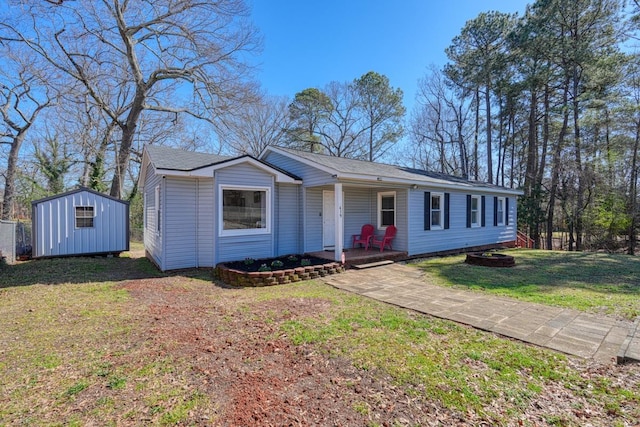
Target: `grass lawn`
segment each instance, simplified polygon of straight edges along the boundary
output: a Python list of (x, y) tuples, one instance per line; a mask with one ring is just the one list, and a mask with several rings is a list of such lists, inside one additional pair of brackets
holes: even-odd
[(572, 308), (584, 311), (617, 316), (627, 319), (633, 319), (640, 315), (640, 260), (636, 257), (598, 253), (575, 253), (552, 251), (516, 249), (502, 252), (512, 255), (516, 258), (516, 266), (512, 268), (490, 268), (464, 264), (465, 255), (429, 259), (417, 262), (417, 266), (426, 272), (434, 284), (471, 289), (543, 304)]
[[(552, 352), (337, 290), (316, 280), (266, 288), (236, 289), (213, 284), (206, 269), (160, 274), (145, 259), (125, 258), (75, 258), (32, 261), (13, 266), (0, 266), (0, 425), (76, 426), (87, 425), (316, 425), (326, 423), (357, 426), (406, 425), (482, 425), (634, 425), (640, 417), (640, 366), (595, 365)], [(450, 258), (421, 264), (430, 272), (446, 271)], [(543, 264), (543, 254), (523, 252), (528, 257)], [(518, 252), (519, 269), (528, 268)]]

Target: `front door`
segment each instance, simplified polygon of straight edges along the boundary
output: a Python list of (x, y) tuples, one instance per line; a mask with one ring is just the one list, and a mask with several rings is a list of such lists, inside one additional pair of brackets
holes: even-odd
[(335, 245), (335, 192), (326, 190), (323, 193), (323, 207), (322, 212), (323, 234), (323, 250), (334, 249)]

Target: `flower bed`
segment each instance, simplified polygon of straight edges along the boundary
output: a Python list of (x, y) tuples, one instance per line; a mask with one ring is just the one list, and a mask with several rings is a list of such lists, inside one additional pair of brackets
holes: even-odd
[(284, 257), (256, 260), (248, 258), (243, 261), (237, 261), (218, 264), (215, 270), (216, 276), (226, 283), (235, 286), (249, 286), (253, 287), (283, 284), (322, 277), (326, 275), (338, 273), (344, 271), (342, 264), (311, 256), (288, 255)]

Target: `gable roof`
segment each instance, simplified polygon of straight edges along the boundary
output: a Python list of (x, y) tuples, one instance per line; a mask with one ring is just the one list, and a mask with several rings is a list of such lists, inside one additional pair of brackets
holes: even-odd
[(215, 170), (241, 163), (247, 163), (274, 175), (278, 182), (298, 183), (302, 182), (300, 178), (264, 161), (255, 158), (249, 155), (237, 156), (237, 157), (198, 152), (192, 152), (175, 148), (163, 146), (148, 145), (144, 147), (142, 162), (143, 166), (140, 171), (139, 186), (143, 187), (146, 174), (146, 163), (151, 164), (157, 173), (165, 175), (200, 177), (212, 177)]
[(79, 186), (78, 188), (66, 192), (31, 201), (32, 206), (41, 203), (56, 199), (65, 197), (71, 195), (82, 192), (86, 192), (124, 204), (129, 205), (131, 202), (124, 200), (99, 192), (87, 187)]
[(146, 145), (145, 150), (149, 155), (152, 162), (157, 169), (181, 171), (189, 171), (216, 164), (228, 160), (233, 159), (233, 157), (207, 153), (187, 151), (170, 147), (154, 145)]
[(439, 188), (458, 189), (480, 188), (517, 195), (523, 194), (520, 190), (512, 189), (478, 181), (474, 181), (450, 175), (413, 168), (395, 165), (338, 157), (287, 148), (268, 146), (260, 157), (264, 159), (269, 151), (276, 152), (296, 159), (308, 165), (327, 172), (337, 179), (360, 180), (380, 182), (380, 181), (400, 184), (434, 186)]

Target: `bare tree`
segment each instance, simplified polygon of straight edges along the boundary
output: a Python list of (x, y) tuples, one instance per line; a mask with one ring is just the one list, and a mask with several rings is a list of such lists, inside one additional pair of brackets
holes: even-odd
[(325, 87), (325, 92), (330, 100), (333, 107), (325, 122), (321, 123), (318, 133), (321, 138), (322, 144), (328, 154), (339, 157), (345, 157), (363, 159), (367, 159), (369, 155), (364, 139), (368, 129), (360, 111), (359, 98), (354, 84), (348, 83), (331, 82)]
[(270, 145), (280, 145), (284, 144), (290, 120), (288, 108), (289, 101), (283, 97), (265, 97), (258, 102), (252, 104), (225, 120), (226, 127), (218, 129), (218, 136), (221, 143), (237, 154), (248, 154), (256, 156), (265, 148)]
[(440, 172), (459, 175), (466, 178), (469, 174), (467, 146), (470, 104), (462, 98), (458, 98), (454, 92), (447, 87), (445, 75), (433, 65), (426, 76), (419, 81), (417, 103), (410, 120), (410, 130), (409, 135), (414, 147), (414, 165), (430, 169), (437, 168)]
[(121, 196), (135, 137), (143, 115), (150, 111), (165, 113), (170, 119), (184, 113), (219, 126), (221, 120), (241, 104), (254, 97), (254, 85), (250, 82), (251, 70), (247, 63), (248, 55), (259, 47), (257, 32), (248, 22), (248, 9), (243, 0), (79, 0), (71, 2), (43, 2), (39, 0), (22, 0), (27, 7), (12, 9), (11, 19), (0, 22), (0, 41), (21, 43), (43, 57), (52, 69), (50, 75), (61, 74), (75, 80), (100, 110), (117, 126), (120, 136), (118, 151), (110, 194), (117, 197)]
[(34, 68), (33, 64), (17, 56), (7, 49), (3, 53), (4, 63), (0, 70), (0, 115), (4, 129), (0, 128), (0, 144), (9, 146), (9, 150), (5, 174), (3, 202), (0, 218), (6, 220), (14, 217), (14, 203), (16, 178), (18, 171), (19, 154), (28, 132), (32, 127), (42, 111), (53, 103), (53, 99), (49, 94), (47, 88), (43, 86), (39, 76), (33, 73)]

